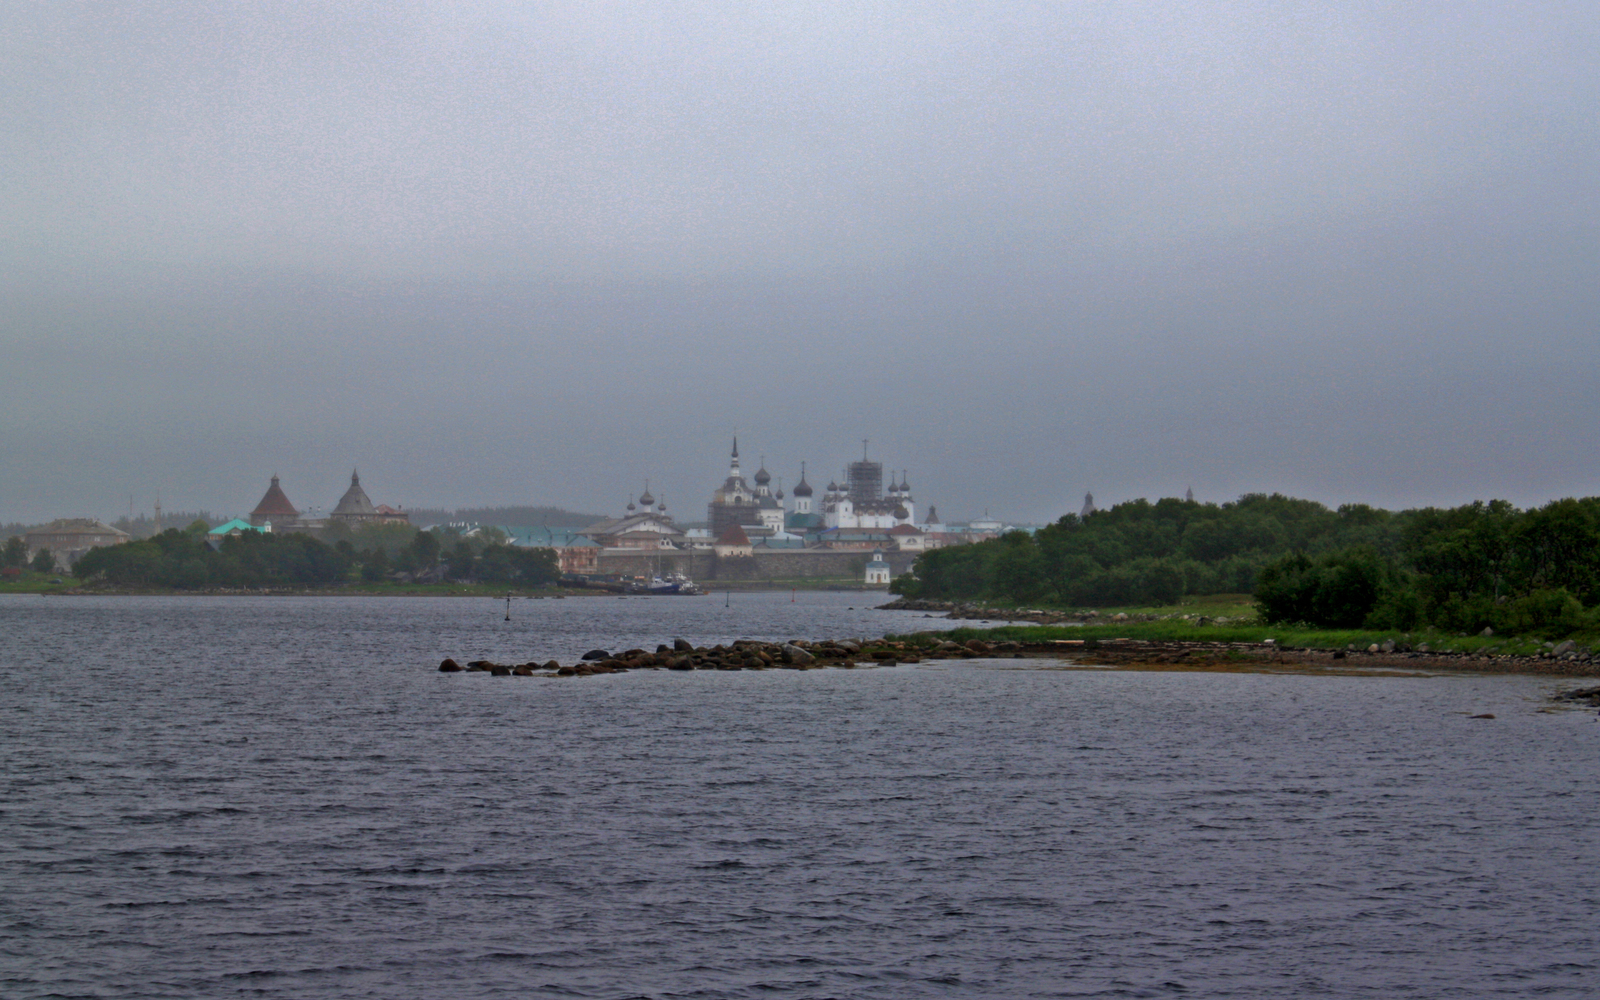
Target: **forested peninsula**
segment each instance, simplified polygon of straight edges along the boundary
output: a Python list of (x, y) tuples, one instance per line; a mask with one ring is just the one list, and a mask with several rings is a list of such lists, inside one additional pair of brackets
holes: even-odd
[(1249, 494), (1232, 503), (1212, 504), (1179, 499), (1133, 500), (1081, 517), (1071, 514), (1033, 533), (1016, 531), (989, 542), (928, 551), (890, 589), (908, 598), (1056, 607), (1162, 606), (1178, 604), (1184, 597), (1226, 593), (1253, 593), (1263, 621), (1337, 629), (1440, 629), (1452, 632), (1507, 631), (1522, 634), (1566, 635), (1600, 632), (1600, 498), (1563, 499), (1526, 511), (1499, 500), (1448, 508), (1423, 508), (1393, 512), (1355, 503), (1331, 509), (1317, 502), (1274, 494)]

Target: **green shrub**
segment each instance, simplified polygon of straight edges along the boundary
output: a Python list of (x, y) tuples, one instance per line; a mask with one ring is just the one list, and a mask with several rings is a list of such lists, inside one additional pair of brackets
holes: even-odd
[(1358, 547), (1327, 553), (1314, 560), (1302, 553), (1293, 553), (1262, 569), (1255, 594), (1262, 616), (1269, 623), (1304, 623), (1324, 628), (1358, 628), (1367, 620), (1391, 589), (1388, 568), (1372, 550)]
[(1539, 636), (1549, 638), (1567, 635), (1584, 630), (1589, 621), (1579, 600), (1564, 588), (1539, 590), (1497, 607), (1495, 617), (1497, 631)]

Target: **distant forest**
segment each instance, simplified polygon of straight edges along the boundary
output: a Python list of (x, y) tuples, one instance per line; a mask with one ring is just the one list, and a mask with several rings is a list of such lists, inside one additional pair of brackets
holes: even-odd
[(933, 550), (919, 557), (912, 573), (895, 580), (894, 591), (915, 598), (1065, 606), (1174, 605), (1187, 595), (1253, 593), (1264, 620), (1337, 628), (1411, 628), (1422, 624), (1457, 631), (1502, 630), (1551, 634), (1600, 628), (1600, 498), (1558, 500), (1537, 509), (1520, 510), (1505, 501), (1392, 512), (1358, 504), (1329, 509), (1320, 503), (1278, 495), (1252, 494), (1222, 505), (1172, 499), (1130, 501), (1082, 518), (1070, 514), (1033, 534), (1014, 532), (984, 543)]
[(567, 528), (583, 528), (607, 519), (605, 515), (579, 513), (552, 506), (504, 506), (500, 507), (460, 508), (453, 511), (433, 508), (413, 508), (408, 511), (412, 524), (418, 526), (464, 522), (491, 525), (522, 526), (543, 526)]
[(418, 531), (407, 525), (369, 525), (320, 540), (307, 533), (244, 533), (223, 539), (215, 550), (204, 537), (205, 525), (197, 523), (184, 530), (168, 529), (153, 537), (90, 550), (73, 566), (72, 573), (80, 579), (127, 587), (156, 587), (189, 590), (223, 587), (329, 586), (396, 581), (508, 583), (539, 587), (553, 582), (559, 577), (557, 558), (551, 549), (510, 546), (502, 533), (487, 530), (469, 539), (452, 530)]

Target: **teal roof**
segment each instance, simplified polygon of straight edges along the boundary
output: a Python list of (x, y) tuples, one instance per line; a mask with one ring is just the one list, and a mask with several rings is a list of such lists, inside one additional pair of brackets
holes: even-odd
[(594, 541), (578, 533), (582, 529), (564, 528), (552, 528), (541, 526), (511, 526), (497, 525), (496, 527), (507, 535), (512, 545), (523, 547), (561, 548), (574, 547), (599, 547)]
[(222, 536), (228, 535), (238, 530), (266, 532), (267, 528), (254, 525), (247, 520), (236, 518), (210, 529), (207, 535)]
[(805, 547), (805, 540), (800, 536), (787, 533), (781, 533), (776, 535), (762, 538), (754, 542), (754, 547), (769, 549), (799, 549)]

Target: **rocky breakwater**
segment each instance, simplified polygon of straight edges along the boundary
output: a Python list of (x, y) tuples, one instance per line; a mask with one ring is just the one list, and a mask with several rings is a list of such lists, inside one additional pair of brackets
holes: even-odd
[(440, 672), (485, 672), (495, 676), (583, 677), (640, 670), (692, 671), (697, 670), (805, 670), (885, 666), (933, 660), (1025, 655), (1021, 644), (1012, 642), (992, 644), (972, 639), (962, 645), (946, 639), (929, 644), (886, 640), (843, 640), (772, 642), (740, 640), (728, 645), (696, 646), (680, 638), (669, 644), (659, 644), (653, 653), (639, 647), (616, 653), (602, 649), (590, 650), (576, 664), (564, 665), (555, 660), (505, 664), (479, 659), (462, 664), (448, 657), (437, 666)]

